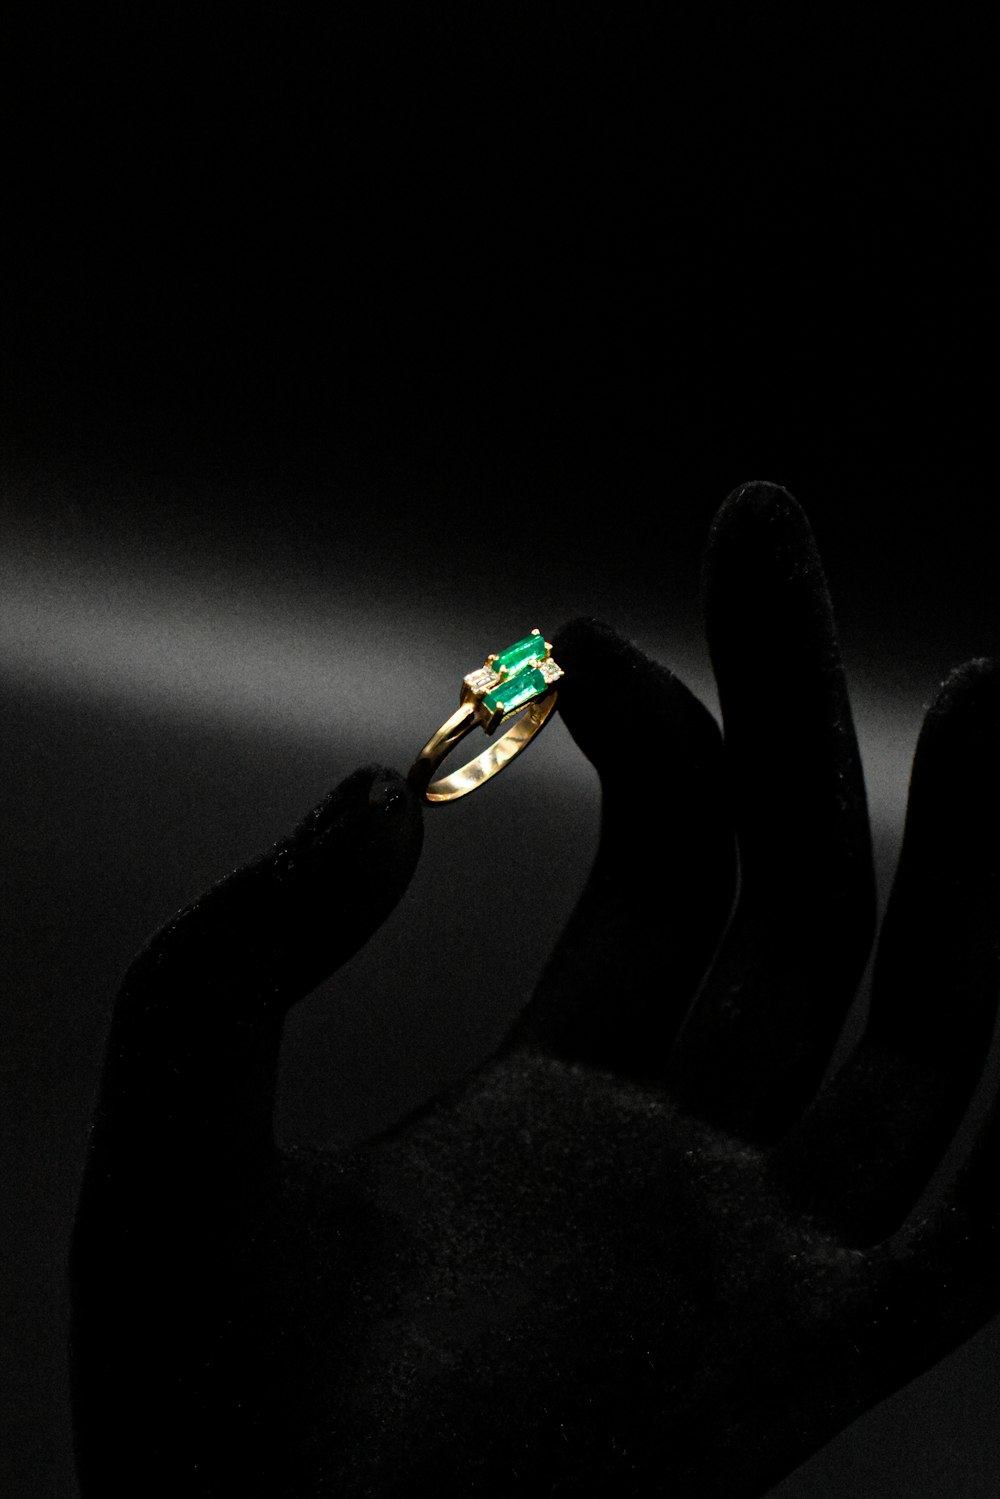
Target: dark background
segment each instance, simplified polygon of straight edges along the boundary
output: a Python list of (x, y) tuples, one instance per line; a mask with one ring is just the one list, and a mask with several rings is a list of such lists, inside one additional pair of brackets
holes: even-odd
[[(70, 1495), (63, 1265), (110, 1003), (121, 969), (153, 928), (206, 885), (274, 839), (358, 761), (380, 758), (403, 768), (450, 708), (460, 675), (496, 645), (579, 612), (598, 614), (669, 662), (712, 699), (698, 610), (699, 552), (715, 506), (749, 477), (785, 482), (810, 513), (832, 578), (866, 759), (883, 899), (899, 835), (909, 759), (923, 707), (949, 665), (999, 648), (993, 536), (994, 130), (990, 49), (969, 33), (801, 18), (796, 25), (633, 7), (347, 5), (323, 11), (278, 5), (43, 10), (4, 49), (13, 110), (4, 148), (0, 528), (5, 958), (3, 1179), (11, 1246), (5, 1256), (3, 1492)], [(432, 818), (425, 860), (408, 898), (373, 946), (291, 1020), (281, 1125), (289, 1137), (344, 1140), (388, 1120), (489, 1052), (581, 888), (597, 831), (594, 781), (560, 727), (486, 796)], [(999, 1433), (996, 1326), (846, 1433), (777, 1491), (782, 1497), (995, 1495)], [(499, 962), (478, 971), (483, 912), (515, 907), (528, 915)], [(637, 726), (632, 774), (655, 775), (655, 751)]]

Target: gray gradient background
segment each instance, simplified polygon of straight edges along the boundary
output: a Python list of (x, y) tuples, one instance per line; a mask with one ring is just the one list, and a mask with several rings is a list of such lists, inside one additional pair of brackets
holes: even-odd
[[(14, 1439), (3, 1444), (4, 1493), (72, 1495), (65, 1362), (66, 1303), (63, 1274), (68, 1232), (112, 995), (128, 958), (172, 910), (280, 835), (354, 764), (375, 758), (405, 768), (424, 733), (450, 711), (458, 670), (519, 629), (596, 607), (714, 703), (712, 682), (692, 587), (640, 593), (614, 573), (583, 577), (552, 567), (543, 585), (525, 578), (496, 597), (456, 596), (452, 569), (375, 556), (363, 574), (329, 563), (312, 583), (310, 559), (259, 525), (255, 535), (233, 525), (231, 547), (175, 523), (168, 506), (123, 526), (121, 505), (93, 505), (97, 495), (48, 488), (26, 507), (23, 493), (5, 494), (0, 634), (3, 693), (6, 960), (4, 1181), (15, 1246), (6, 1258), (4, 1392)], [(409, 894), (383, 931), (338, 977), (291, 1015), (283, 1067), (280, 1126), (288, 1138), (342, 1142), (386, 1122), (487, 1055), (524, 996), (579, 892), (596, 843), (596, 779), (558, 723), (532, 753), (480, 797), (430, 816), (425, 857)], [(951, 1494), (974, 1499), (997, 1491), (997, 1326), (858, 1423), (775, 1491), (784, 1499)], [(848, 602), (840, 613), (867, 778), (883, 900), (899, 840), (910, 758), (924, 704), (951, 661), (948, 645), (923, 635), (920, 651), (906, 653), (900, 621), (875, 636)], [(879, 560), (856, 548), (832, 582), (845, 598), (870, 598), (884, 572)], [(519, 937), (481, 961), (484, 917), (517, 911)], [(637, 726), (631, 746), (637, 786), (655, 773), (656, 749)], [(985, 609), (978, 623), (982, 645), (996, 638), (996, 619)], [(669, 571), (696, 573), (698, 557), (678, 555)], [(760, 665), (780, 677), (780, 660)]]

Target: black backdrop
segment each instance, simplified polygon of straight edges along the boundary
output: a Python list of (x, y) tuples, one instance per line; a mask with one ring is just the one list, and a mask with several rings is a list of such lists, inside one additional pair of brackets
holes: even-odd
[[(993, 118), (988, 50), (976, 36), (838, 22), (686, 17), (651, 6), (254, 5), (42, 9), (5, 50), (13, 114), (5, 145), (2, 423), (5, 913), (9, 923), (5, 1059), (9, 1335), (5, 1493), (72, 1493), (63, 1353), (65, 1245), (111, 995), (120, 969), (151, 928), (203, 886), (277, 835), (359, 758), (405, 760), (446, 713), (456, 677), (500, 639), (592, 611), (656, 649), (711, 693), (698, 627), (697, 556), (714, 507), (745, 478), (784, 481), (808, 508), (827, 558), (859, 706), (883, 883), (888, 879), (919, 708), (949, 664), (998, 649), (993, 530)], [(593, 785), (557, 731), (536, 765), (432, 829), (425, 872), (383, 940), (293, 1023), (282, 1114), (289, 1133), (339, 1139), (386, 1119), (486, 1052), (582, 883), (595, 831)], [(788, 1499), (814, 1494), (994, 1494), (996, 1337), (994, 1330), (855, 1428), (780, 1491)], [(471, 1012), (464, 973), (470, 931), (513, 884), (536, 913), (521, 950)], [(501, 819), (517, 859), (482, 859)]]

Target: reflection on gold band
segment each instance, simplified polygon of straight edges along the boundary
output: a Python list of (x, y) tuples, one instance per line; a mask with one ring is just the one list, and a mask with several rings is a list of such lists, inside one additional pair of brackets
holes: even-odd
[[(464, 676), (460, 697), (460, 706), (427, 742), (410, 771), (409, 782), (431, 805), (453, 801), (470, 793), (510, 763), (544, 727), (556, 706), (556, 685), (565, 674), (552, 657), (552, 646), (536, 628), (503, 650), (489, 654), (483, 665)], [(491, 736), (498, 727), (513, 720), (512, 724), (495, 743), (459, 769), (436, 781), (431, 780), (443, 758), (477, 726)]]
[(435, 781), (430, 780), (446, 755), (474, 729), (482, 724), (482, 715), (476, 702), (465, 701), (435, 733), (420, 752), (409, 774), (409, 784), (432, 804), (451, 802), (473, 791), (509, 764), (544, 727), (553, 713), (558, 695), (554, 689), (532, 701), (520, 718), (480, 755), (449, 775)]

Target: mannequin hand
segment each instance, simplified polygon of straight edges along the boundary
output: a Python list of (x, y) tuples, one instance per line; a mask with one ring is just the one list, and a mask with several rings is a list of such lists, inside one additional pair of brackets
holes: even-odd
[[(861, 771), (821, 568), (802, 512), (783, 492), (761, 484), (736, 492), (715, 520), (706, 569), (708, 628), (727, 737), (674, 676), (601, 627), (578, 621), (558, 638), (564, 721), (603, 779), (601, 848), (579, 907), (499, 1057), (384, 1135), (342, 1155), (276, 1151), (270, 1129), (283, 1014), (364, 942), (403, 893), (420, 853), (421, 810), (403, 782), (389, 773), (357, 772), (279, 850), (223, 883), (165, 929), (130, 971), (118, 1002), (74, 1244), (76, 1410), (83, 1494), (420, 1495), (760, 1495), (856, 1415), (948, 1352), (998, 1308), (998, 1119), (989, 1114), (967, 1162), (931, 1207), (911, 1212), (967, 1105), (990, 1044), (998, 977), (1000, 674), (981, 662), (954, 673), (927, 716), (916, 758), (901, 862), (877, 950), (870, 1025), (858, 1049), (826, 1089), (819, 1086), (873, 940), (874, 888)], [(620, 744), (586, 686), (611, 664), (627, 678), (620, 717), (641, 725), (660, 755), (656, 769), (627, 776)]]

